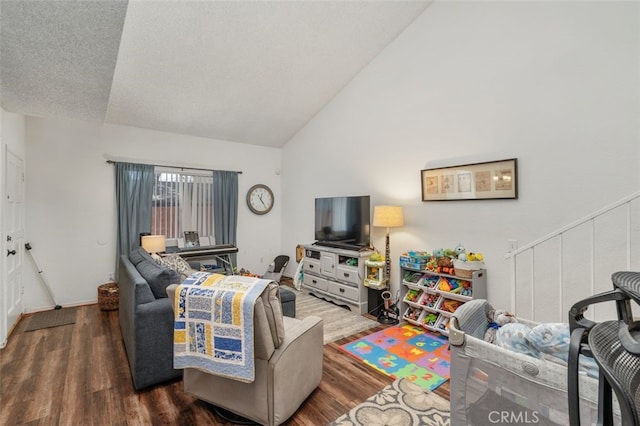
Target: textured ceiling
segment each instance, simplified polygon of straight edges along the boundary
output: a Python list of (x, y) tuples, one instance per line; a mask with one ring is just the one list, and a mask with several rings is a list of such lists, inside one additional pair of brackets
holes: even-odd
[(30, 115), (69, 117), (266, 146), (282, 146), (340, 91), (343, 87), (428, 6), (431, 0), (411, 1), (378, 0), (344, 1), (153, 1), (145, 0), (115, 1), (65, 1), (1, 0), (0, 5), (0, 41), (1, 99), (4, 110)]

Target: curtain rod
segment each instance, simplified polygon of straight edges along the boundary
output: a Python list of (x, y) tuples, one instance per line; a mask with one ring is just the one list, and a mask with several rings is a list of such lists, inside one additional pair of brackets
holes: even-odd
[[(158, 164), (138, 163), (140, 164), (144, 164), (153, 166), (157, 167), (161, 167), (179, 169), (184, 171), (185, 169), (188, 170), (209, 171), (226, 171), (224, 170), (219, 170), (191, 167), (175, 166)], [(119, 161), (110, 160), (106, 160), (106, 163), (113, 164), (117, 163)], [(238, 174), (242, 174), (244, 172), (240, 171), (230, 171)]]

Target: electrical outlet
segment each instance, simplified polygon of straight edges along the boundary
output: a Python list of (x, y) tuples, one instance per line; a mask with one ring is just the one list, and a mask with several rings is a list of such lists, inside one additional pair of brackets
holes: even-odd
[(518, 246), (518, 241), (514, 239), (509, 239), (508, 242), (508, 247), (507, 251), (510, 252), (517, 250)]

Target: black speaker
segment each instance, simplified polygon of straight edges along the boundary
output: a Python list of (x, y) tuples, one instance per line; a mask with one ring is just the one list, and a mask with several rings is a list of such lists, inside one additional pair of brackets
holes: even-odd
[(384, 302), (382, 298), (382, 292), (385, 290), (379, 290), (368, 288), (368, 313), (376, 317), (377, 317), (381, 309), (384, 309)]

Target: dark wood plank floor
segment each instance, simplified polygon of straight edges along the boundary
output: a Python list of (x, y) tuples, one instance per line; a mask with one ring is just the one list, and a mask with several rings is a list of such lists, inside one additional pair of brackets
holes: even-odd
[[(10, 336), (6, 349), (0, 350), (0, 425), (93, 425), (206, 425), (230, 425), (215, 414), (210, 406), (184, 393), (181, 379), (138, 392), (134, 391), (118, 322), (118, 311), (101, 311), (97, 305), (79, 306), (75, 324), (27, 332), (23, 331), (27, 322), (23, 317)], [(378, 327), (324, 346), (324, 380), (286, 424), (291, 425), (324, 425), (334, 420), (394, 380), (368, 367), (340, 350), (340, 345), (383, 328)], [(449, 398), (449, 387), (447, 382), (435, 391), (442, 396)]]

